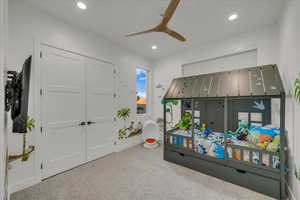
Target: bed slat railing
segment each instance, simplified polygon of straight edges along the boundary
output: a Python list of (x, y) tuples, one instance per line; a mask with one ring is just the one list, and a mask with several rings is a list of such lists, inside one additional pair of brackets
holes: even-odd
[[(279, 170), (277, 166), (275, 165), (274, 161), (280, 157), (280, 153), (278, 152), (273, 152), (267, 151), (260, 149), (250, 148), (248, 147), (231, 144), (227, 144), (227, 156), (229, 160), (231, 160), (246, 163), (250, 163), (256, 165)], [(257, 159), (259, 160), (254, 160)]]

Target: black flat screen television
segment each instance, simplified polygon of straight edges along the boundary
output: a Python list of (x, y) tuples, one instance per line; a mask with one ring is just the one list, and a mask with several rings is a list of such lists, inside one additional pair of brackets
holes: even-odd
[(26, 59), (23, 65), (22, 70), (19, 74), (18, 72), (15, 79), (14, 88), (14, 93), (12, 101), (11, 110), (11, 117), (13, 121), (13, 133), (27, 133), (27, 128), (28, 108), (29, 100), (30, 78), (32, 58), (30, 55), (30, 57)]

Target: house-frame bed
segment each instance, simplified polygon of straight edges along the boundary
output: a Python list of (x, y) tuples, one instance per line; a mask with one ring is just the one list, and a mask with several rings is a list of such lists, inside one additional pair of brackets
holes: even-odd
[[(285, 94), (281, 79), (276, 65), (267, 65), (243, 69), (174, 79), (164, 98), (164, 160), (175, 163), (256, 191), (278, 199), (286, 199), (285, 183), (287, 166), (286, 159), (285, 114)], [(267, 142), (253, 145), (248, 145), (248, 141), (239, 141), (229, 130), (235, 131), (238, 127), (241, 120), (248, 121), (250, 132), (251, 128), (266, 131), (277, 130), (277, 137), (280, 141), (278, 150), (270, 151), (266, 146), (275, 141), (275, 136)], [(187, 112), (191, 113), (191, 128), (188, 130), (182, 130), (174, 125), (170, 125), (168, 117), (170, 111), (166, 102), (171, 102), (175, 100), (178, 104), (182, 116)], [(205, 123), (206, 127), (199, 128), (198, 123)], [(258, 148), (258, 146), (265, 144), (265, 148)], [(214, 132), (205, 133), (207, 129)], [(259, 141), (264, 137), (259, 136)], [(210, 151), (211, 147), (215, 148)], [(214, 139), (217, 138), (218, 142)]]

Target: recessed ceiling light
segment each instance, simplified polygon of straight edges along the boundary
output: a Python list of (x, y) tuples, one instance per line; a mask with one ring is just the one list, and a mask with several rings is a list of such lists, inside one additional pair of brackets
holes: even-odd
[(232, 21), (237, 19), (238, 17), (239, 16), (235, 13), (231, 15), (228, 17), (229, 22), (230, 21)]
[(79, 8), (83, 10), (87, 9), (87, 8), (86, 4), (80, 1), (78, 1), (77, 4), (78, 8)]
[(155, 46), (154, 44), (152, 47), (153, 50), (156, 50), (157, 48), (156, 44)]

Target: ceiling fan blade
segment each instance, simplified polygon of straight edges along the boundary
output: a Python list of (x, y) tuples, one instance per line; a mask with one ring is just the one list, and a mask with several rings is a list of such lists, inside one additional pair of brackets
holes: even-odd
[(178, 33), (168, 28), (164, 31), (164, 32), (171, 36), (172, 37), (183, 42), (187, 41), (185, 40), (187, 39)]
[(167, 9), (164, 14), (164, 16), (161, 23), (162, 25), (166, 26), (172, 17), (175, 11), (181, 0), (171, 0), (171, 1)]
[(129, 34), (125, 36), (128, 37), (129, 37), (143, 34), (153, 32), (156, 30), (154, 29), (150, 29), (145, 31)]

